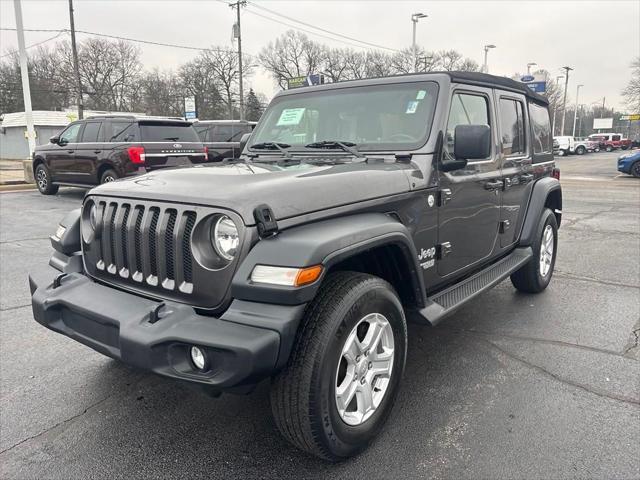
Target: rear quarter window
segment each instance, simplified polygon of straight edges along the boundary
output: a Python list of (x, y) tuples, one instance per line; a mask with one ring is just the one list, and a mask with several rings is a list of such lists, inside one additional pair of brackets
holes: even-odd
[(180, 124), (143, 122), (139, 124), (141, 141), (146, 142), (201, 142), (195, 129), (191, 124)]
[(552, 139), (550, 121), (548, 109), (544, 106), (529, 102), (529, 112), (532, 134), (532, 141), (534, 160), (536, 155), (552, 154)]

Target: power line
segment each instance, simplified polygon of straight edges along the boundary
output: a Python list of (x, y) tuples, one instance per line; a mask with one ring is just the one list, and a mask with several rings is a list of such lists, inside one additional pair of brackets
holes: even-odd
[[(59, 33), (54, 36), (47, 39), (28, 46), (24, 49), (30, 49), (38, 46), (48, 42), (54, 40), (60, 36), (64, 33), (66, 33), (64, 31), (60, 31)], [(15, 52), (10, 52), (0, 56), (0, 58), (4, 58), (13, 54)]]
[[(163, 46), (198, 51), (216, 51), (220, 52), (228, 50), (220, 48), (206, 48), (184, 45), (160, 42), (153, 41), (121, 36), (100, 33), (81, 30), (76, 30), (76, 33), (108, 38), (158, 46)], [(70, 32), (70, 29), (23, 29), (27, 32), (57, 32), (61, 33)], [(16, 31), (16, 28), (10, 28), (2, 27), (0, 30), (11, 31)], [(251, 57), (255, 57), (255, 55), (244, 53), (244, 55)]]
[(251, 1), (247, 2), (253, 7), (260, 9), (269, 13), (296, 23), (339, 37), (352, 41), (358, 42), (371, 47), (390, 51), (399, 52), (399, 50), (365, 41), (336, 32), (331, 31), (296, 19), (272, 10), (257, 4)]

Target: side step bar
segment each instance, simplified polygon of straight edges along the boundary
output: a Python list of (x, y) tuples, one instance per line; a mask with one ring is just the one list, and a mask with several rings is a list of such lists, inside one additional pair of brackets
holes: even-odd
[(530, 260), (533, 255), (531, 247), (525, 247), (517, 249), (507, 256), (477, 273), (444, 290), (439, 292), (428, 298), (428, 305), (418, 312), (426, 321), (435, 326), (446, 316), (454, 311), (473, 298), (496, 285), (509, 276)]

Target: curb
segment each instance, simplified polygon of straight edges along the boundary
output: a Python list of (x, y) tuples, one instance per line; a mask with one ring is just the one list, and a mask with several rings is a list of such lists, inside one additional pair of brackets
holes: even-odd
[(0, 192), (5, 193), (20, 191), (36, 190), (35, 184), (19, 183), (14, 184), (0, 184)]

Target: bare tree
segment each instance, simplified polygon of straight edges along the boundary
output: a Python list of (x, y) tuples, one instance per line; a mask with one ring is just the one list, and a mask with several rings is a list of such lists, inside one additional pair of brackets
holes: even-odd
[(630, 66), (632, 70), (631, 78), (626, 86), (623, 90), (622, 93), (628, 106), (629, 113), (640, 113), (640, 57), (636, 57), (633, 61)]
[(139, 108), (149, 115), (168, 116), (180, 116), (184, 115), (183, 111), (184, 91), (185, 90), (178, 76), (172, 71), (167, 71), (163, 72), (156, 68), (142, 77), (141, 82), (141, 99)]
[(259, 55), (260, 64), (269, 72), (281, 88), (286, 88), (288, 79), (294, 77), (305, 76), (319, 71), (323, 60), (323, 48), (318, 44), (310, 40), (302, 33), (290, 30), (263, 48)]

